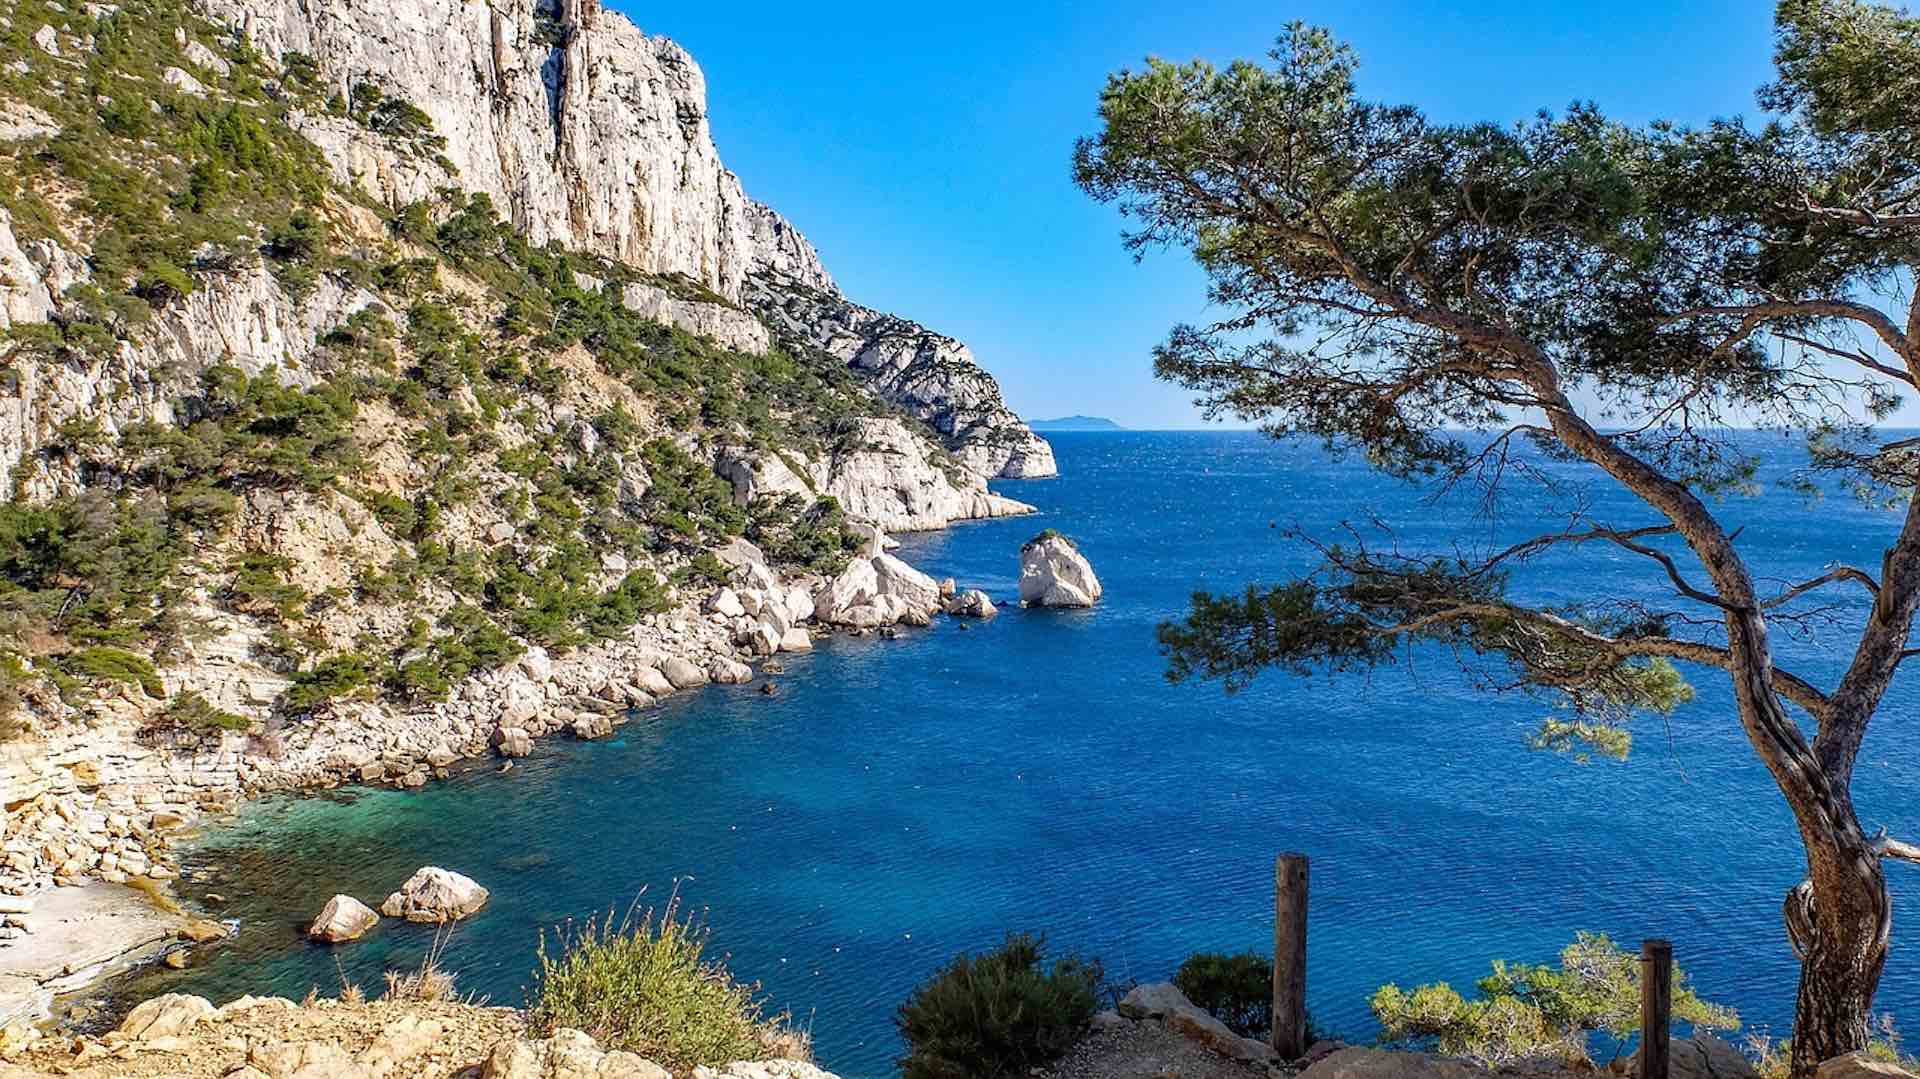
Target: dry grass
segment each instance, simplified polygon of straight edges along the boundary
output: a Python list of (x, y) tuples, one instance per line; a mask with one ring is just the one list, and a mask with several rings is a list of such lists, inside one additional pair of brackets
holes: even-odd
[(458, 999), (455, 990), (456, 975), (443, 967), (442, 958), (452, 934), (453, 923), (447, 922), (437, 929), (427, 955), (423, 959), (420, 968), (412, 972), (389, 971), (384, 974), (386, 988), (382, 1000), (430, 1003), (454, 1001)]
[(722, 963), (702, 957), (707, 931), (679, 915), (676, 895), (658, 916), (652, 911), (615, 920), (613, 913), (558, 932), (558, 952), (549, 952), (543, 935), (528, 1018), (529, 1027), (542, 1036), (562, 1027), (584, 1030), (605, 1048), (633, 1051), (679, 1074), (702, 1065), (777, 1058), (807, 1059), (811, 1039), (784, 1015), (764, 1016), (757, 985), (736, 982)]

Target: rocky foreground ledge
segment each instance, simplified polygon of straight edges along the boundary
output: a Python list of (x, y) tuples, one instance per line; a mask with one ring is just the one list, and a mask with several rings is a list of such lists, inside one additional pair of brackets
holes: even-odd
[[(531, 1037), (518, 1010), (455, 1002), (384, 1001), (356, 1003), (322, 1000), (299, 1004), (283, 998), (242, 997), (220, 1008), (197, 996), (170, 993), (137, 1006), (116, 1031), (97, 1037), (36, 1036), (28, 1027), (9, 1027), (0, 1041), (0, 1079), (61, 1075), (95, 1079), (367, 1079), (476, 1076), (480, 1079), (672, 1079), (670, 1071), (631, 1052), (606, 1051), (580, 1031), (561, 1030), (546, 1038)], [(837, 1079), (802, 1060), (769, 1060), (694, 1069), (692, 1079)]]

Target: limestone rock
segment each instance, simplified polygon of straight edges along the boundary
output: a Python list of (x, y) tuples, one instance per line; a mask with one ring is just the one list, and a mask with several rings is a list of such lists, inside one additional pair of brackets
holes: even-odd
[(56, 135), (61, 130), (55, 120), (42, 110), (23, 102), (11, 101), (0, 104), (0, 142), (15, 142)]
[(710, 613), (716, 613), (729, 618), (739, 617), (747, 613), (738, 596), (732, 588), (723, 588), (710, 597), (704, 608)]
[(1914, 1074), (1888, 1062), (1872, 1059), (1864, 1052), (1855, 1052), (1833, 1058), (1821, 1063), (1817, 1070), (1816, 1079), (1915, 1079)]
[(1235, 1034), (1214, 1016), (1194, 1005), (1172, 984), (1163, 982), (1136, 986), (1118, 1005), (1119, 1015), (1132, 1020), (1153, 1019), (1161, 1021), (1170, 1029), (1203, 1045), (1213, 1051), (1238, 1060), (1263, 1063), (1275, 1060), (1274, 1050), (1265, 1043)]
[(231, 70), (230, 64), (202, 43), (190, 39), (183, 49), (183, 56), (194, 66), (203, 70), (215, 73), (223, 77), (229, 75)]
[(786, 632), (780, 639), (778, 648), (780, 652), (800, 653), (812, 651), (813, 647), (812, 637), (804, 628), (794, 627)]
[(1006, 406), (998, 385), (979, 365), (966, 345), (912, 322), (849, 302), (836, 293), (808, 289), (774, 269), (753, 275), (747, 282), (746, 302), (770, 324), (843, 360), (880, 395), (930, 424), (969, 470), (983, 477), (1030, 478), (1056, 475), (1057, 468), (1051, 448)]
[(612, 723), (607, 717), (598, 715), (580, 717), (572, 723), (570, 729), (575, 737), (582, 740), (592, 740), (609, 736), (612, 732)]
[(671, 1079), (671, 1072), (635, 1054), (619, 1051), (602, 1051), (590, 1036), (577, 1030), (560, 1029), (547, 1039), (503, 1041), (493, 1048), (481, 1070), (481, 1079)]
[(481, 909), (489, 898), (489, 891), (466, 876), (437, 867), (429, 866), (420, 869), (381, 905), (381, 912), (391, 917), (402, 917), (409, 921), (431, 923), (463, 919)]
[(51, 56), (57, 57), (61, 55), (59, 47), (57, 31), (50, 25), (44, 25), (30, 36), (31, 41), (44, 52)]
[(407, 1016), (386, 1024), (368, 1047), (359, 1053), (355, 1061), (364, 1074), (372, 1076), (386, 1076), (392, 1074), (401, 1063), (425, 1053), (435, 1045), (445, 1029), (441, 1022), (416, 1016)]
[(821, 622), (857, 628), (871, 628), (902, 623), (925, 625), (940, 603), (938, 584), (897, 557), (883, 553), (872, 558), (854, 558), (838, 577), (827, 583), (815, 598), (814, 615)]
[(753, 669), (746, 664), (725, 658), (716, 658), (708, 670), (711, 681), (718, 684), (745, 684), (753, 679)]
[(674, 296), (664, 288), (644, 283), (628, 283), (621, 292), (623, 305), (651, 321), (673, 325), (690, 333), (707, 338), (731, 350), (753, 355), (766, 354), (773, 345), (766, 325), (753, 315), (730, 304), (697, 301)]
[(132, 1009), (117, 1029), (119, 1033), (131, 1039), (146, 1041), (185, 1034), (202, 1021), (216, 1016), (216, 1008), (205, 998), (188, 994), (170, 993), (143, 1002)]
[(667, 659), (660, 667), (660, 671), (675, 689), (689, 689), (704, 685), (710, 680), (707, 672), (687, 659), (678, 656)]
[(180, 67), (167, 67), (162, 73), (162, 81), (182, 92), (197, 97), (205, 97), (208, 89), (189, 73)]
[(1102, 587), (1089, 563), (1072, 542), (1059, 534), (1050, 531), (1041, 533), (1021, 548), (1020, 601), (1025, 606), (1060, 607), (1090, 607), (1102, 597)]
[[(1670, 1044), (1669, 1079), (1757, 1079), (1757, 1071), (1745, 1055), (1723, 1039), (1704, 1033), (1695, 1033), (1691, 1038), (1673, 1040)], [(1625, 1076), (1638, 1076), (1638, 1055), (1634, 1054), (1618, 1059), (1614, 1065)]]
[(552, 679), (553, 665), (551, 658), (545, 649), (536, 646), (529, 649), (519, 657), (517, 662), (520, 669), (528, 678), (537, 683), (543, 683)]
[(997, 608), (990, 596), (980, 589), (968, 589), (958, 593), (945, 603), (944, 608), (947, 613), (956, 616), (990, 619), (997, 615)]
[(1493, 1073), (1462, 1060), (1421, 1053), (1389, 1051), (1364, 1047), (1349, 1047), (1340, 1049), (1319, 1060), (1300, 1073), (1300, 1079), (1492, 1079)]
[(632, 675), (633, 684), (654, 698), (665, 697), (675, 692), (677, 688), (657, 667), (643, 666), (634, 671)]
[(309, 938), (334, 943), (357, 939), (375, 926), (379, 920), (379, 915), (351, 895), (336, 894), (323, 907), (307, 931)]
[[(716, 467), (734, 486), (736, 503), (744, 505), (755, 499), (793, 494), (810, 500), (816, 494), (832, 495), (852, 518), (869, 523), (876, 530), (909, 531), (941, 528), (956, 520), (980, 519), (1031, 513), (1034, 507), (990, 492), (983, 474), (970, 469), (955, 469), (930, 453), (928, 442), (896, 417), (854, 419), (848, 447), (823, 458), (802, 458), (792, 453), (733, 450), (723, 454)], [(888, 546), (868, 535), (860, 557), (872, 557)]]
[(356, 1069), (352, 1058), (344, 1048), (330, 1041), (280, 1041), (259, 1042), (249, 1048), (248, 1065), (269, 1076), (291, 1079), (333, 1079), (366, 1074), (364, 1070)]
[(495, 728), (489, 742), (502, 757), (515, 758), (528, 756), (532, 749), (531, 735), (525, 728), (504, 726)]

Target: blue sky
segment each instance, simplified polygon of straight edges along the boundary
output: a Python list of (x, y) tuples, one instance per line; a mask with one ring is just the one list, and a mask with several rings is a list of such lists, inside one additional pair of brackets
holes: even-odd
[(1442, 121), (1513, 120), (1581, 98), (1631, 122), (1666, 117), (1687, 121), (1755, 111), (1752, 92), (1770, 76), (1770, 2), (1608, 3), (1586, 0), (1552, 3), (1167, 3), (906, 5), (732, 2), (651, 6), (612, 0), (648, 33), (669, 35), (691, 50), (706, 72), (713, 130), (723, 159), (754, 197), (773, 205), (809, 236), (850, 298), (918, 321), (968, 342), (1023, 416), (1094, 413), (1137, 428), (1192, 427), (1202, 422), (1182, 391), (1151, 378), (1149, 351), (1174, 323), (1207, 317), (1203, 280), (1182, 252), (1162, 252), (1137, 265), (1119, 245), (1120, 218), (1073, 187), (1068, 165), (1073, 139), (1093, 131), (1097, 94), (1107, 73), (1153, 56), (1220, 61), (1263, 55), (1281, 25), (1294, 17), (1331, 27), (1360, 53), (1362, 91), (1372, 98), (1417, 104)]

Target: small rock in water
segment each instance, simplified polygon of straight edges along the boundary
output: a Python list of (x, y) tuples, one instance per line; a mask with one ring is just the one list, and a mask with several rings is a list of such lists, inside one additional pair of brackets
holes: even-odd
[(461, 919), (479, 910), (489, 899), (489, 891), (464, 875), (433, 866), (418, 869), (399, 890), (391, 894), (380, 908), (382, 913), (415, 922), (443, 922)]
[(334, 943), (356, 939), (375, 926), (379, 920), (379, 915), (351, 895), (338, 894), (331, 898), (307, 930), (310, 938)]
[(778, 688), (777, 684), (771, 681), (767, 681), (760, 684), (759, 691), (762, 695), (771, 696), (778, 694)]

